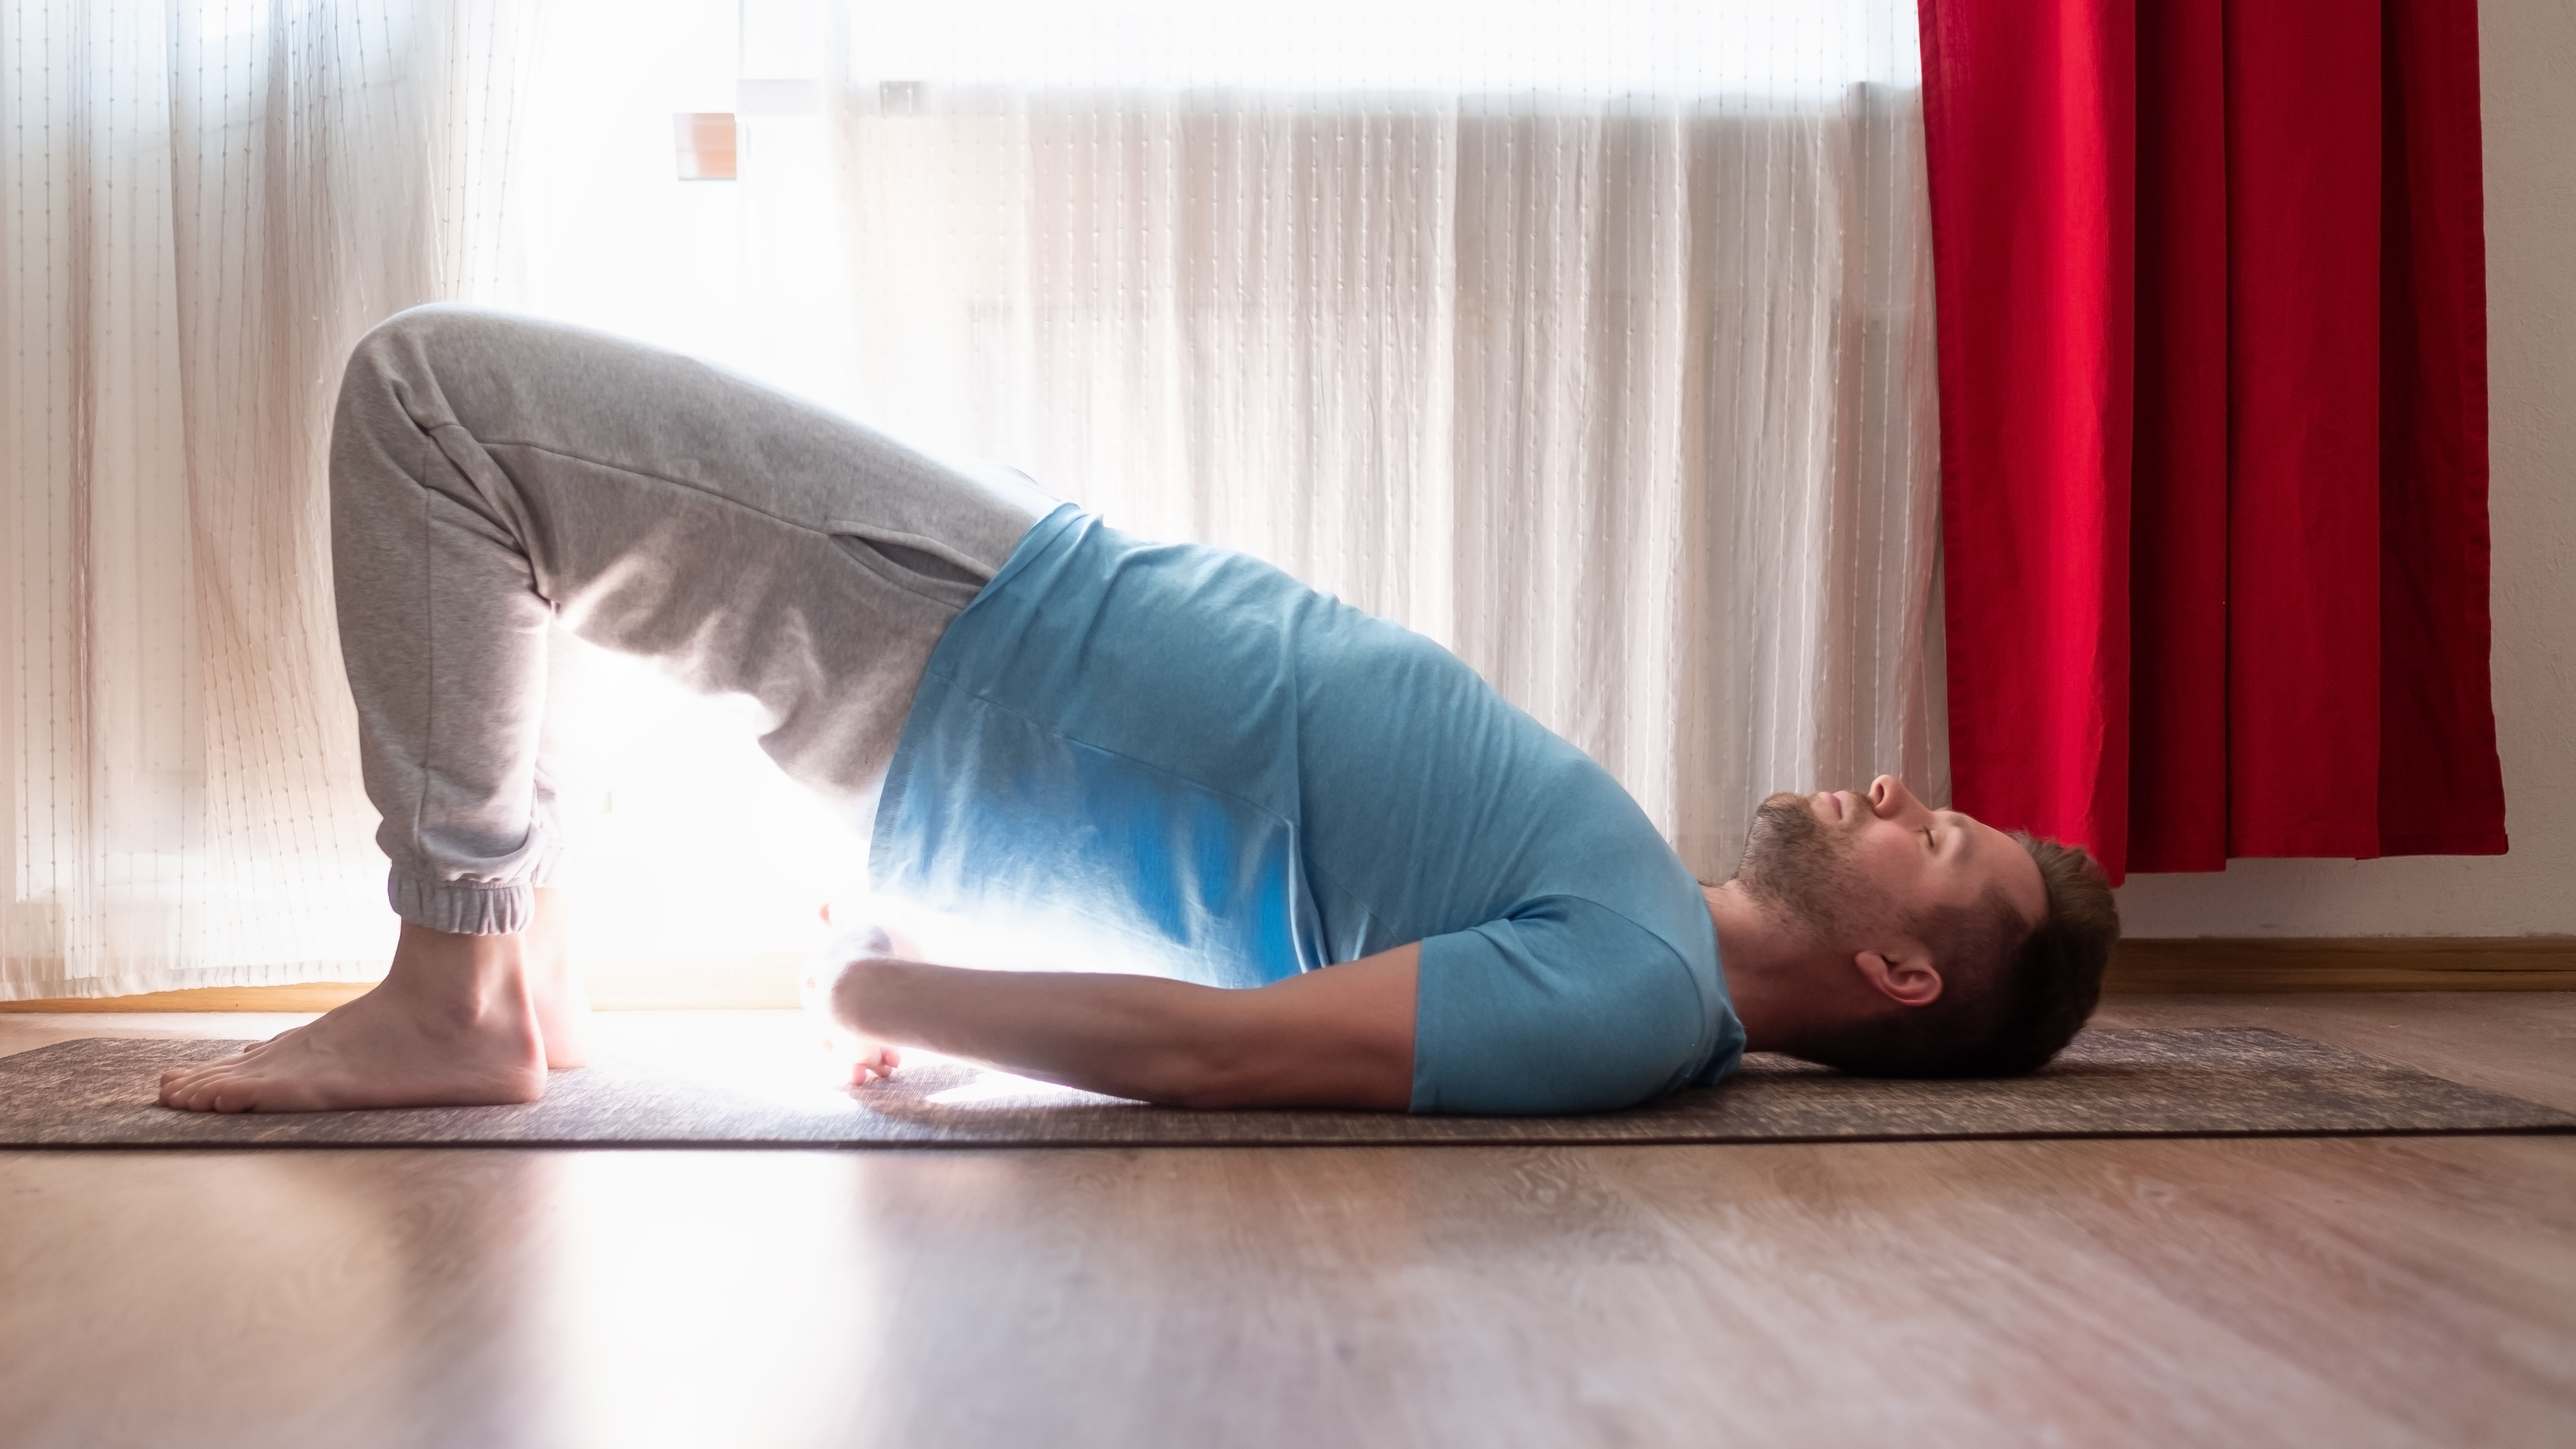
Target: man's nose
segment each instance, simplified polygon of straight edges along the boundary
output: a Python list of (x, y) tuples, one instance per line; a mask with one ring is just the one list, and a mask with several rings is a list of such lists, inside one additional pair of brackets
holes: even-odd
[(1883, 774), (1874, 779), (1868, 791), (1874, 813), (1884, 818), (1899, 819), (1912, 815), (1929, 815), (1929, 810), (1906, 786), (1899, 777)]

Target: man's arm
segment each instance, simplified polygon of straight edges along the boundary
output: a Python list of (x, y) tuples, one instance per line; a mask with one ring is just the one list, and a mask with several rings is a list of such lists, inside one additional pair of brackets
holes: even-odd
[(1401, 1111), (1411, 1103), (1418, 946), (1410, 945), (1254, 989), (1223, 989), (1133, 974), (974, 971), (891, 959), (865, 959), (845, 966), (831, 992), (832, 1013), (844, 1028), (878, 1042), (919, 1047), (989, 1064), (1020, 1075), (1138, 1100), (1201, 1108), (1330, 1107)]

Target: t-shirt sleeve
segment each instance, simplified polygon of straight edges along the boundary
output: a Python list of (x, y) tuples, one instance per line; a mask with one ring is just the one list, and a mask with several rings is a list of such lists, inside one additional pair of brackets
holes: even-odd
[(1411, 1111), (1421, 1114), (1533, 1114), (1604, 1110), (1636, 1105), (1682, 1085), (1707, 1064), (1718, 1035), (1700, 986), (1677, 951), (1659, 937), (1612, 911), (1580, 898), (1551, 896), (1502, 919), (1421, 942)]

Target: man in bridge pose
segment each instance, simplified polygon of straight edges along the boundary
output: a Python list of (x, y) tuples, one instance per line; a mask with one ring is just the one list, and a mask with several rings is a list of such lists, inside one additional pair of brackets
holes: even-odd
[[(551, 628), (653, 659), (699, 690), (748, 693), (768, 711), (763, 747), (793, 778), (873, 819), (873, 884), (936, 907), (1059, 924), (1130, 954), (1140, 974), (967, 970), (854, 951), (829, 991), (852, 1083), (890, 1072), (912, 1045), (1099, 1092), (1171, 1104), (1519, 1113), (1612, 1109), (1725, 1076), (1751, 1048), (1875, 1074), (2011, 1074), (2046, 1062), (2089, 1014), (2118, 923), (2106, 886), (2082, 852), (1925, 807), (1898, 780), (1764, 802), (1735, 879), (1703, 887), (1605, 770), (1502, 699), (1447, 651), (1234, 552), (1132, 539), (1010, 473), (941, 462), (840, 417), (683, 358), (568, 327), (445, 305), (404, 312), (361, 340), (346, 370), (330, 453), (338, 620), (401, 934), (386, 980), (367, 995), (239, 1057), (166, 1075), (166, 1105), (224, 1111), (527, 1102), (586, 1055), (586, 1009), (548, 880), (561, 850), (540, 742)], [(690, 861), (673, 859), (667, 891), (692, 890)]]

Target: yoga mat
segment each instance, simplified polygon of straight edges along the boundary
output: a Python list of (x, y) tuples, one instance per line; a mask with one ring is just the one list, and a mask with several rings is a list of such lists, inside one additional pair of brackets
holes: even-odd
[(1483, 1118), (1312, 1111), (1194, 1112), (1121, 1102), (939, 1060), (906, 1066), (893, 1080), (846, 1092), (816, 1085), (770, 1054), (614, 1057), (554, 1077), (543, 1100), (526, 1106), (224, 1116), (170, 1112), (153, 1100), (162, 1069), (237, 1052), (241, 1042), (83, 1038), (0, 1058), (0, 1147), (695, 1146), (1054, 1146), (1782, 1142), (1920, 1139), (2463, 1133), (2576, 1130), (2574, 1115), (2265, 1028), (2089, 1029), (2048, 1069), (2026, 1078), (1945, 1082), (1859, 1079), (1778, 1057), (1754, 1056), (1732, 1081), (1619, 1113), (1527, 1118)]

